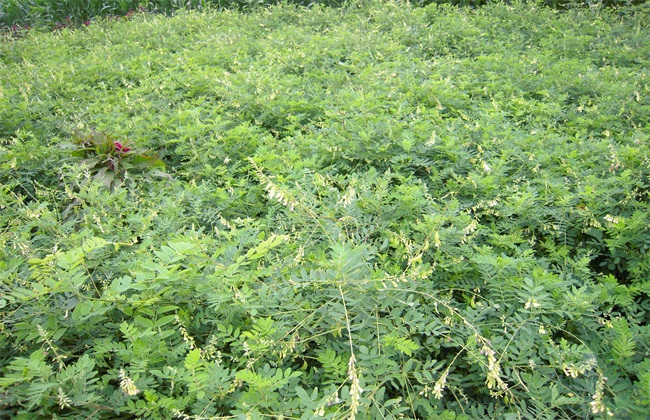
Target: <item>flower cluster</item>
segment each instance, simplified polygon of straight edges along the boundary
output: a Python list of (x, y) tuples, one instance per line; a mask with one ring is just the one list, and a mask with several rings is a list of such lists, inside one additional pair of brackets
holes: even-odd
[(609, 417), (614, 415), (611, 410), (606, 407), (604, 402), (605, 390), (605, 385), (607, 378), (603, 376), (601, 372), (597, 372), (599, 373), (599, 378), (596, 385), (596, 391), (592, 397), (592, 401), (590, 404), (592, 413), (595, 414), (606, 412)]
[(116, 151), (122, 153), (126, 153), (132, 150), (128, 147), (119, 142), (115, 141), (117, 142), (114, 142), (114, 146)]
[(361, 388), (359, 379), (355, 365), (356, 359), (353, 353), (349, 359), (348, 366), (348, 377), (351, 382), (350, 391), (351, 402), (350, 407), (350, 412), (349, 419), (354, 420), (355, 419), (360, 405), (361, 394), (365, 391)]
[(120, 369), (119, 372), (120, 384), (120, 388), (124, 394), (128, 396), (132, 396), (136, 395), (141, 392), (137, 387), (134, 382), (131, 378), (127, 376), (126, 372), (122, 369)]

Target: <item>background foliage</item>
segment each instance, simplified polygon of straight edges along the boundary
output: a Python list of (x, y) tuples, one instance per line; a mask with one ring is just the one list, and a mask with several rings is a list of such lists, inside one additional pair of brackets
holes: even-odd
[[(0, 29), (11, 28), (14, 35), (22, 29), (33, 26), (61, 28), (71, 26), (88, 25), (91, 21), (105, 17), (131, 16), (139, 12), (149, 12), (171, 14), (180, 9), (202, 10), (207, 9), (222, 9), (249, 10), (284, 3), (279, 0), (1, 0), (0, 5)], [(646, 4), (645, 0), (537, 0), (529, 3), (539, 3), (555, 9), (563, 9), (579, 7), (627, 7)], [(493, 2), (490, 0), (412, 0), (403, 6), (425, 6), (431, 4), (449, 4), (461, 6), (477, 7)], [(284, 2), (300, 6), (309, 6), (316, 5), (338, 7), (351, 2), (347, 0), (284, 0)]]
[[(227, 417), (356, 418), (644, 418), (650, 405), (649, 256), (650, 127), (648, 19), (644, 13), (573, 10), (561, 13), (528, 5), (490, 5), (473, 11), (435, 5), (419, 8), (388, 2), (335, 8), (283, 5), (250, 13), (181, 11), (171, 18), (147, 14), (55, 34), (36, 31), (0, 43), (0, 415), (7, 416), (194, 418)], [(166, 174), (128, 165), (107, 184), (105, 164), (132, 156), (123, 146), (164, 161)]]

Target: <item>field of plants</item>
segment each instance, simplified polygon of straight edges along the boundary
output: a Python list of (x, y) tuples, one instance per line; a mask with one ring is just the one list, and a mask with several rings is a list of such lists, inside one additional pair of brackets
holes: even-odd
[(126, 19), (100, 19), (76, 29), (34, 29), (4, 36), (0, 45), (0, 418), (305, 419), (646, 419), (650, 406), (650, 16), (646, 8), (553, 10), (528, 4), (491, 4), (474, 9), (384, 1), (353, 3), (343, 7), (279, 5), (247, 12), (222, 10), (178, 11), (171, 16), (139, 12)]
[[(171, 14), (180, 9), (202, 10), (209, 9), (235, 9), (244, 11), (285, 2), (302, 6), (318, 5), (338, 7), (350, 2), (346, 0), (1, 0), (0, 5), (0, 27), (16, 29), (33, 26), (59, 28), (69, 26), (87, 25), (91, 22), (104, 17), (116, 17), (141, 12)], [(589, 6), (624, 7), (636, 6), (645, 4), (647, 0), (536, 0), (541, 4), (558, 9)], [(420, 6), (435, 3), (443, 3), (475, 7), (489, 3), (494, 0), (410, 0), (410, 4)]]

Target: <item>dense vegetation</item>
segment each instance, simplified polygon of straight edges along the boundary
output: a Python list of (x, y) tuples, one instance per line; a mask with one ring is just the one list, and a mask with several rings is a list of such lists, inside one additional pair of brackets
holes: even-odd
[[(180, 9), (226, 9), (249, 10), (285, 2), (302, 6), (317, 5), (339, 7), (349, 2), (349, 0), (2, 0), (0, 4), (0, 28), (10, 29), (15, 33), (31, 26), (60, 28), (90, 24), (93, 20), (107, 17), (111, 18), (130, 15), (141, 12), (170, 14)], [(560, 9), (579, 7), (627, 7), (644, 4), (647, 0), (534, 0), (549, 7)], [(410, 4), (421, 6), (433, 3), (477, 7), (491, 2), (494, 0), (410, 0)]]
[(644, 13), (575, 10), (559, 13), (526, 5), (491, 5), (472, 11), (432, 5), (418, 9), (388, 2), (339, 8), (279, 6), (242, 15), (233, 11), (179, 12), (173, 17), (146, 14), (55, 33), (34, 31), (0, 45), (0, 417), (177, 418), (514, 418), (644, 418), (650, 408), (650, 220), (650, 22)]

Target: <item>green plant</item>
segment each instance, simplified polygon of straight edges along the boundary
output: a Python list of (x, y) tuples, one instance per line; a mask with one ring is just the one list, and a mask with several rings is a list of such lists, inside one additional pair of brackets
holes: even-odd
[(153, 170), (147, 173), (157, 176), (169, 177), (166, 173), (156, 169), (162, 169), (166, 166), (160, 159), (146, 150), (132, 149), (127, 142), (119, 142), (116, 138), (109, 134), (92, 130), (89, 134), (75, 133), (73, 139), (74, 143), (71, 155), (81, 158), (81, 162), (90, 172), (92, 179), (99, 182), (112, 190), (118, 185), (127, 180), (129, 173), (137, 173), (138, 171)]
[[(336, 8), (283, 5), (241, 13), (227, 10), (179, 11), (170, 17), (148, 13), (54, 34), (33, 30), (0, 46), (0, 417), (258, 418), (549, 418), (644, 418), (648, 410), (648, 313), (650, 156), (647, 19), (637, 12), (578, 8), (559, 13), (530, 4), (490, 4), (471, 10), (437, 5), (415, 8), (400, 2), (366, 2)], [(153, 152), (158, 151), (172, 177), (157, 177)], [(99, 127), (66, 144), (73, 127)], [(141, 168), (136, 164), (139, 153), (149, 158)]]

